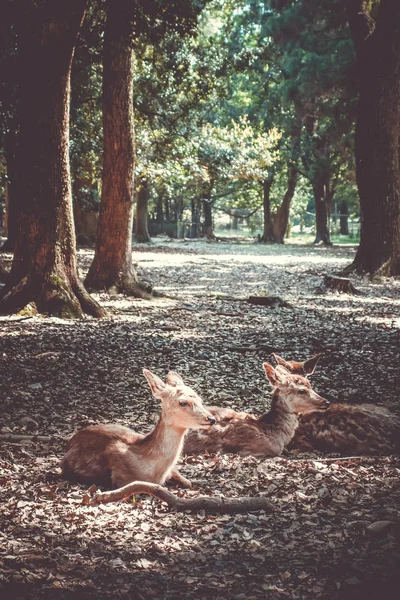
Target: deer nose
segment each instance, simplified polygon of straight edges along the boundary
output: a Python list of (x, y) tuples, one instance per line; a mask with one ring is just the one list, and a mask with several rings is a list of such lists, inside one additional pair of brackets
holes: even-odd
[(324, 405), (325, 408), (328, 408), (330, 406), (330, 402), (327, 400), (325, 400)]
[(208, 417), (207, 418), (208, 422), (212, 425), (214, 425), (216, 423), (216, 419), (214, 417), (210, 416)]

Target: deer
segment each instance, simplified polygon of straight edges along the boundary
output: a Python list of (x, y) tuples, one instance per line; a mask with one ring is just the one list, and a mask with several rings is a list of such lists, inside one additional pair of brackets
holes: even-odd
[(181, 475), (175, 466), (180, 456), (185, 436), (189, 428), (194, 429), (208, 428), (215, 423), (215, 417), (205, 408), (199, 395), (190, 387), (185, 384), (178, 373), (171, 371), (167, 374), (165, 382), (146, 368), (142, 371), (146, 378), (153, 396), (161, 401), (161, 415), (154, 429), (146, 434), (140, 434), (126, 427), (114, 424), (100, 424), (89, 426), (75, 433), (67, 443), (66, 451), (61, 463), (62, 474), (66, 479), (88, 484), (95, 484), (113, 488), (120, 487), (137, 480), (163, 485), (167, 479), (174, 479), (186, 487), (191, 487), (191, 482)]
[[(358, 455), (389, 454), (400, 451), (400, 418), (383, 407), (369, 404), (352, 405), (336, 402), (331, 404), (330, 408), (323, 414), (316, 412), (303, 413), (299, 419), (299, 425), (290, 444), (290, 449), (295, 449), (303, 451), (311, 451), (316, 450), (329, 453), (336, 453)], [(274, 353), (274, 359), (278, 364), (292, 373), (313, 374), (317, 363), (321, 355), (317, 355), (302, 363), (295, 361), (287, 361)]]
[(268, 457), (279, 456), (294, 436), (298, 423), (298, 413), (305, 413), (318, 410), (325, 411), (329, 406), (329, 401), (318, 395), (312, 388), (310, 383), (305, 377), (290, 373), (281, 366), (275, 368), (268, 363), (264, 363), (265, 374), (273, 388), (271, 410), (257, 418), (247, 413), (239, 413), (214, 407), (208, 409), (216, 418), (218, 422), (206, 431), (191, 431), (186, 437), (183, 450), (184, 454), (221, 453), (233, 453), (243, 456)]

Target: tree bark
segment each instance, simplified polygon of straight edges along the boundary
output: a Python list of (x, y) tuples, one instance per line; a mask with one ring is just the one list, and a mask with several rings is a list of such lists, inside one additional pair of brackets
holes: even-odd
[(202, 196), (202, 201), (204, 220), (202, 229), (202, 233), (206, 235), (208, 239), (214, 239), (215, 237), (213, 229), (212, 213), (211, 190)]
[(103, 111), (104, 153), (101, 203), (96, 237), (95, 256), (85, 281), (86, 286), (91, 289), (109, 289), (137, 297), (147, 297), (151, 291), (150, 287), (139, 282), (132, 261), (132, 240), (134, 185), (134, 123), (132, 97), (133, 93), (133, 52), (130, 37), (132, 32), (131, 25), (134, 4), (129, 0), (122, 0), (115, 2), (108, 0), (106, 5), (107, 17), (104, 38), (103, 63)]
[(288, 172), (288, 185), (281, 205), (277, 210), (273, 224), (273, 238), (274, 242), (283, 244), (286, 231), (288, 227), (290, 206), (295, 192), (298, 174), (297, 167), (295, 164), (290, 164)]
[(77, 275), (75, 238), (73, 221), (69, 163), (69, 111), (71, 66), (77, 35), (86, 10), (86, 0), (72, 0), (67, 3), (46, 3), (26, 2), (19, 12), (17, 24), (20, 56), (21, 76), (19, 95), (19, 112), (20, 136), (18, 150), (18, 165), (22, 174), (14, 181), (18, 229), (11, 272), (0, 302), (0, 312), (12, 313), (32, 302), (36, 304), (38, 311), (61, 317), (80, 317), (85, 312), (94, 316), (102, 316), (107, 313), (87, 293)]
[(6, 136), (5, 147), (5, 154), (8, 182), (7, 180), (6, 208), (7, 238), (0, 249), (5, 252), (13, 252), (17, 236), (17, 225), (18, 221), (17, 206), (17, 202), (15, 193), (18, 174), (17, 161), (17, 153), (18, 135), (15, 131)]
[(346, 4), (349, 22), (356, 49), (360, 91), (355, 140), (356, 169), (361, 211), (361, 230), (360, 245), (354, 261), (346, 270), (389, 275), (400, 275), (400, 155), (399, 150), (400, 128), (400, 2), (396, 0), (381, 0), (376, 23), (369, 11), (371, 6), (361, 0), (347, 0)]
[(156, 222), (160, 225), (162, 225), (164, 221), (163, 200), (163, 195), (160, 191), (157, 198), (156, 211)]
[(349, 235), (348, 216), (348, 205), (346, 201), (342, 201), (339, 207), (340, 215), (340, 234), (348, 236)]
[(329, 181), (324, 177), (323, 177), (316, 180), (312, 187), (313, 188), (315, 203), (316, 227), (316, 236), (313, 243), (316, 244), (322, 241), (326, 245), (331, 245), (329, 227), (331, 207), (333, 196), (329, 189)]
[(148, 230), (148, 196), (149, 192), (147, 179), (139, 178), (137, 183), (136, 206), (136, 214), (135, 237), (136, 242), (141, 243), (148, 243), (152, 241)]
[(274, 176), (272, 174), (271, 176), (263, 180), (263, 212), (264, 216), (263, 235), (261, 241), (265, 243), (272, 242), (274, 241), (273, 227), (273, 223), (271, 214), (271, 210), (270, 195), (272, 185), (274, 180)]

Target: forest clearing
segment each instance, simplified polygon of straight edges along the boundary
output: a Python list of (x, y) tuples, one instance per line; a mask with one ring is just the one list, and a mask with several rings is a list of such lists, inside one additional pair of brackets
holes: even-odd
[[(303, 360), (316, 353), (324, 353), (311, 382), (317, 392), (333, 401), (378, 404), (398, 413), (400, 325), (399, 279), (350, 277), (359, 296), (323, 290), (323, 275), (337, 273), (351, 261), (357, 248), (301, 245), (270, 246), (248, 243), (158, 240), (153, 244), (132, 249), (139, 274), (161, 294), (150, 300), (101, 293), (94, 296), (110, 313), (105, 319), (66, 320), (25, 314), (1, 317), (2, 404), (1, 433), (53, 436), (52, 442), (30, 441), (0, 442), (1, 479), (0, 592), (4, 598), (53, 598), (206, 599), (299, 598), (360, 599), (397, 597), (400, 561), (400, 458), (396, 456), (342, 457), (289, 450), (281, 457), (266, 459), (228, 455), (191, 456), (180, 459), (180, 471), (193, 482), (189, 490), (169, 484), (170, 490), (182, 497), (213, 496), (260, 496), (270, 500), (270, 510), (235, 515), (176, 512), (149, 496), (139, 496), (132, 502), (92, 506), (81, 504), (87, 487), (62, 480), (59, 467), (66, 440), (79, 428), (95, 423), (119, 423), (145, 433), (159, 417), (159, 402), (152, 397), (142, 373), (144, 366), (163, 378), (170, 369), (178, 372), (208, 404), (259, 414), (268, 409), (272, 395), (262, 365), (275, 352), (288, 359)], [(279, 296), (287, 306), (256, 306), (245, 301), (248, 296)], [(92, 250), (82, 249), (78, 253), (78, 271), (83, 278), (92, 260)]]

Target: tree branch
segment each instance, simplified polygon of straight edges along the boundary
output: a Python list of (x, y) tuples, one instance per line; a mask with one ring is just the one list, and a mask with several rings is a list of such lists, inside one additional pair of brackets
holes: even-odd
[(177, 511), (182, 511), (191, 510), (196, 512), (203, 510), (208, 513), (214, 514), (225, 513), (240, 513), (254, 511), (272, 511), (272, 504), (268, 499), (263, 497), (234, 497), (230, 498), (220, 497), (221, 498), (201, 496), (196, 498), (181, 498), (170, 492), (164, 487), (160, 485), (146, 482), (137, 481), (129, 484), (121, 488), (108, 492), (96, 493), (91, 500), (88, 494), (84, 495), (83, 503), (93, 505), (114, 502), (127, 498), (135, 494), (147, 494), (167, 503), (169, 507)]

